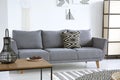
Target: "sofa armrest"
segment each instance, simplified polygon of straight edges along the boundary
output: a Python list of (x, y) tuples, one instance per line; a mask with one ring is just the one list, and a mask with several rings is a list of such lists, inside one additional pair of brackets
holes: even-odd
[(101, 49), (106, 53), (107, 49), (107, 40), (102, 38), (96, 38), (94, 37), (92, 38), (93, 42), (93, 47)]
[(17, 55), (19, 58), (18, 51), (17, 45), (15, 40), (11, 39), (11, 44), (10, 45), (13, 50)]

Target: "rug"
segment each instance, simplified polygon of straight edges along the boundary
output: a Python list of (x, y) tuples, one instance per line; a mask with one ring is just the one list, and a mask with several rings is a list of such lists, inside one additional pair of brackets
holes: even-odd
[(83, 69), (85, 70), (73, 71), (59, 72), (53, 73), (53, 76), (54, 80), (74, 80), (79, 77), (82, 77), (83, 75), (92, 73), (102, 71), (104, 70), (96, 69)]
[[(116, 72), (120, 72), (120, 70), (103, 70), (105, 71), (100, 71), (95, 73), (87, 74), (83, 76), (76, 79), (77, 80), (113, 80), (111, 76), (112, 76), (112, 74)], [(118, 79), (113, 79), (116, 80), (120, 80), (120, 78), (116, 78)]]

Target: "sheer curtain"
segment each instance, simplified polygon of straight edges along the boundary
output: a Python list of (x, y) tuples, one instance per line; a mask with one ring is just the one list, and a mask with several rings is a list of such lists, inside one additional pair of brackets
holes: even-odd
[(30, 30), (30, 2), (32, 1), (28, 0), (19, 0), (21, 8), (21, 23), (22, 27), (21, 25), (22, 30)]

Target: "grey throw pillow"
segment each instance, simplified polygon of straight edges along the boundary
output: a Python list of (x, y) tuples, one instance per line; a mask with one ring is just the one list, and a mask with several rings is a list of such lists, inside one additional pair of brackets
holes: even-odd
[(25, 31), (13, 30), (13, 38), (16, 42), (17, 43), (17, 47), (20, 49), (39, 49), (43, 48), (42, 44), (41, 31), (40, 30), (38, 31)]
[(70, 32), (66, 32), (66, 31), (62, 33), (62, 37), (64, 45), (64, 48), (80, 48), (81, 47), (80, 44), (80, 32), (78, 31)]

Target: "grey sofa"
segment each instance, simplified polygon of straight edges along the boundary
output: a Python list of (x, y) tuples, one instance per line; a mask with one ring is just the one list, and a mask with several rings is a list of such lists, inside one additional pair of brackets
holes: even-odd
[(91, 36), (91, 31), (89, 30), (79, 30), (80, 32), (80, 42), (82, 47), (80, 48), (75, 48), (71, 49), (67, 48), (63, 48), (63, 44), (61, 34), (64, 30), (58, 31), (46, 31), (42, 30), (34, 31), (23, 31), (13, 30), (13, 40), (11, 45), (13, 49), (18, 55), (19, 58), (25, 58), (33, 56), (40, 56), (47, 60), (47, 61), (52, 62), (69, 62), (82, 61), (86, 62), (91, 61), (96, 61), (96, 64), (99, 69), (99, 61), (103, 59), (105, 55), (106, 51), (106, 46), (107, 42), (106, 39), (99, 38), (95, 38)]

